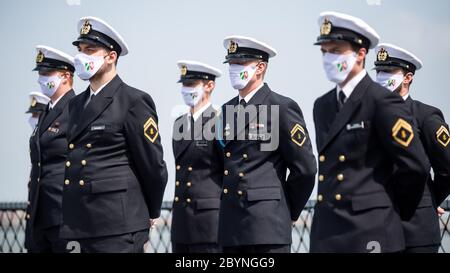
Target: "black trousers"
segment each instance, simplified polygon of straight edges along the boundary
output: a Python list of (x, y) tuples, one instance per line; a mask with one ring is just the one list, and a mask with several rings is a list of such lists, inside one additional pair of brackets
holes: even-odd
[(440, 245), (439, 244), (437, 245), (421, 246), (417, 247), (407, 247), (404, 251), (404, 253), (438, 253)]
[(216, 243), (211, 243), (191, 244), (180, 244), (174, 243), (176, 244), (172, 244), (172, 252), (175, 253), (221, 253), (222, 251), (221, 247)]
[(239, 246), (227, 247), (223, 247), (223, 252), (226, 253), (248, 253), (252, 254), (255, 253), (290, 253), (291, 247), (288, 243), (287, 245), (251, 245)]
[(32, 248), (27, 250), (30, 253), (67, 253), (68, 251), (67, 247), (68, 241), (60, 238), (59, 234), (59, 230), (60, 226), (58, 225), (51, 227), (42, 229), (36, 228), (33, 229), (33, 241), (34, 243)]
[(79, 248), (80, 253), (144, 253), (144, 245), (149, 239), (148, 234), (149, 230), (143, 230), (135, 232), (119, 235), (108, 236), (95, 238), (80, 239), (71, 241)]

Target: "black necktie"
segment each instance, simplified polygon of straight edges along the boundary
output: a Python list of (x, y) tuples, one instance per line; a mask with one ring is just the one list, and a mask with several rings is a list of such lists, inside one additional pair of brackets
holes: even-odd
[(238, 109), (238, 117), (243, 111), (244, 113), (244, 110), (246, 106), (247, 103), (246, 103), (245, 99), (241, 99), (239, 103), (240, 107)]
[(87, 102), (85, 103), (84, 108), (86, 108), (88, 106), (95, 96), (95, 94), (92, 94)]
[(346, 101), (346, 96), (342, 90), (339, 93), (339, 105), (340, 107), (338, 108), (342, 109)]
[(195, 132), (195, 121), (192, 114), (190, 116), (190, 132), (191, 140), (194, 140)]

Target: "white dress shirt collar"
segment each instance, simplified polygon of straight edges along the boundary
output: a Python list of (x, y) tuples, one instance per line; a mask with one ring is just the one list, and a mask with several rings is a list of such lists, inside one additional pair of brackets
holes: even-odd
[(111, 80), (107, 82), (103, 85), (98, 88), (95, 92), (93, 91), (91, 86), (89, 87), (90, 89), (90, 98), (93, 95), (98, 95), (102, 90), (105, 86), (111, 82)]
[(345, 102), (349, 98), (356, 87), (363, 79), (367, 74), (366, 70), (364, 69), (352, 79), (342, 88), (338, 85), (336, 90), (338, 91), (336, 92), (338, 101), (339, 101), (339, 92), (342, 90), (346, 97)]
[(264, 83), (263, 83), (255, 89), (251, 91), (248, 95), (245, 96), (245, 98), (242, 98), (242, 97), (239, 93), (239, 102), (243, 99), (244, 99), (247, 104), (256, 93), (258, 91), (264, 86)]
[(56, 102), (52, 102), (50, 99), (49, 105), (49, 109), (53, 109), (56, 105), (61, 99), (65, 94), (59, 97), (59, 98), (54, 101)]
[(209, 102), (203, 106), (199, 109), (193, 114), (192, 115), (190, 111), (188, 113), (188, 120), (190, 120), (191, 114), (192, 116), (194, 120), (194, 122), (198, 120), (198, 119), (202, 114), (205, 111), (211, 106), (211, 102)]

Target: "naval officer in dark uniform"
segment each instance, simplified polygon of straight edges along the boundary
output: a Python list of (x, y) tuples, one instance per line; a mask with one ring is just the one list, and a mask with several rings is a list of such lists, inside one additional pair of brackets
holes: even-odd
[(181, 76), (179, 81), (182, 85), (181, 94), (186, 105), (190, 107), (190, 111), (176, 119), (173, 131), (173, 151), (175, 159), (176, 169), (175, 194), (173, 206), (173, 214), (171, 232), (172, 249), (174, 253), (217, 253), (221, 251), (218, 242), (218, 228), (221, 186), (223, 173), (223, 160), (221, 151), (215, 140), (215, 127), (217, 116), (216, 111), (211, 104), (211, 95), (215, 87), (215, 79), (221, 76), (220, 70), (205, 64), (194, 61), (179, 61), (178, 66), (181, 71)]
[(40, 116), (45, 110), (50, 99), (45, 95), (41, 93), (43, 92), (38, 92), (34, 91), (29, 94), (29, 95), (31, 102), (26, 114), (30, 114), (30, 116), (28, 120), (28, 122), (32, 130), (34, 130), (37, 125)]
[(219, 220), (219, 242), (226, 253), (285, 253), (290, 252), (292, 225), (298, 218), (309, 198), (313, 189), (316, 170), (316, 163), (302, 112), (296, 102), (271, 90), (264, 80), (270, 58), (276, 56), (276, 51), (266, 44), (255, 39), (241, 36), (232, 36), (224, 39), (224, 46), (227, 50), (226, 63), (228, 63), (231, 83), (238, 95), (222, 106), (221, 138), (219, 142), (223, 150), (224, 160), (224, 173), (221, 206)]
[(80, 19), (78, 26), (80, 35), (73, 44), (78, 47), (80, 53), (75, 56), (75, 67), (77, 75), (84, 80), (89, 80), (90, 85), (85, 91), (73, 99), (69, 106), (68, 156), (65, 165), (63, 200), (63, 224), (61, 228), (61, 237), (78, 242), (80, 252), (143, 252), (143, 246), (148, 240), (148, 232), (155, 219), (159, 217), (167, 176), (166, 164), (163, 159), (163, 154), (158, 127), (158, 119), (155, 104), (149, 94), (132, 87), (123, 82), (116, 72), (118, 57), (128, 54), (128, 48), (122, 37), (110, 26), (102, 20), (94, 17), (85, 17)]
[(38, 82), (44, 95), (51, 99), (48, 105), (40, 116), (39, 121), (30, 139), (30, 154), (32, 166), (29, 185), (29, 200), (26, 217), (27, 219), (25, 245), (29, 252), (66, 252), (67, 241), (59, 237), (59, 229), (62, 222), (62, 196), (65, 164), (67, 151), (67, 143), (66, 136), (68, 128), (68, 102), (76, 95), (72, 88), (73, 82), (74, 65), (73, 58), (65, 53), (47, 46), (37, 46), (36, 69), (39, 74)]
[[(371, 80), (364, 68), (366, 53), (378, 44), (379, 37), (374, 29), (362, 20), (349, 15), (333, 12), (323, 12), (319, 18), (320, 34), (315, 45), (320, 45), (323, 56), (323, 63), (328, 79), (338, 86), (317, 99), (314, 105), (314, 117), (316, 132), (316, 139), (319, 155), (319, 176), (318, 195), (312, 224), (310, 248), (312, 252), (401, 252), (405, 246), (401, 218), (410, 218), (416, 208), (422, 194), (429, 166), (409, 109), (401, 98)], [(393, 200), (393, 196), (398, 196), (399, 200)], [(393, 174), (394, 166), (399, 168)], [(397, 183), (390, 183), (394, 177)]]
[(437, 208), (447, 197), (450, 192), (450, 149), (448, 145), (450, 141), (449, 128), (441, 111), (437, 108), (413, 99), (410, 94), (411, 85), (415, 77), (415, 73), (423, 67), (421, 60), (411, 52), (392, 44), (382, 43), (376, 48), (376, 57), (375, 68), (377, 72), (377, 82), (391, 91), (401, 96), (412, 112), (418, 129), (418, 136), (423, 144), (434, 173), (434, 178), (429, 174), (421, 200), (415, 213), (411, 219), (403, 222), (406, 246), (405, 253), (437, 253), (441, 242), (439, 219)]

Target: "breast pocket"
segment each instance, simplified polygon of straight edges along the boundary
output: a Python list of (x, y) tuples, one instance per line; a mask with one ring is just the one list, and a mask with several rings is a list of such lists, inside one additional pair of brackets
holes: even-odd
[(347, 124), (344, 129), (343, 138), (345, 142), (344, 145), (349, 159), (357, 159), (363, 157), (366, 153), (370, 143), (371, 130), (372, 130), (370, 121), (360, 121), (362, 122), (351, 123)]
[(97, 140), (101, 139), (104, 140), (109, 138), (114, 135), (121, 130), (121, 128), (118, 124), (108, 123), (94, 123), (89, 127), (88, 138), (90, 139)]

